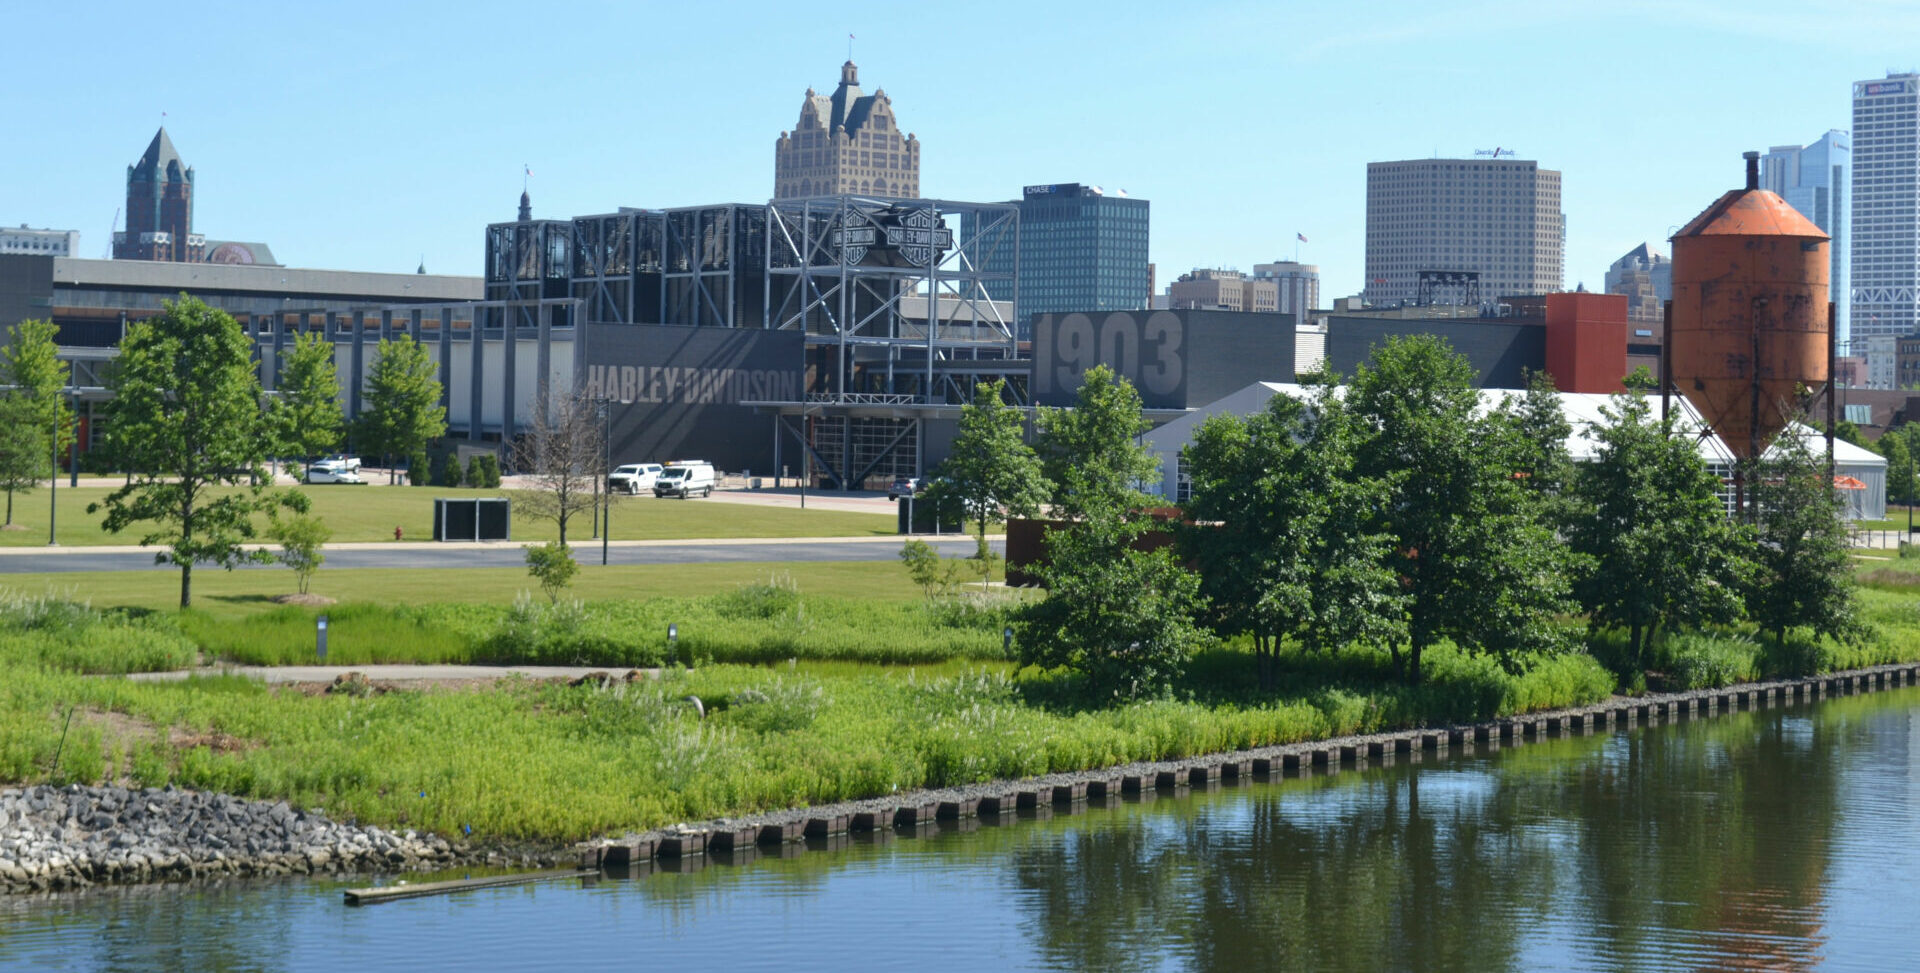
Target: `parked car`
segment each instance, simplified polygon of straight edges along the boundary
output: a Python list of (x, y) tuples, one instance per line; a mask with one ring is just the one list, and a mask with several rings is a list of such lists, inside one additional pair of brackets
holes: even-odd
[(361, 458), (342, 454), (334, 454), (323, 458), (318, 463), (329, 464), (349, 472), (358, 471), (362, 466)]
[(315, 463), (307, 467), (305, 479), (308, 484), (364, 484), (365, 480), (355, 470), (330, 460)]
[(894, 478), (888, 490), (888, 499), (897, 501), (903, 497), (916, 495), (925, 490), (927, 483), (927, 479), (923, 477), (910, 477), (902, 475)]
[(622, 492), (633, 495), (652, 490), (663, 468), (662, 464), (653, 463), (624, 464), (614, 470), (607, 479), (607, 488), (609, 492)]
[(684, 499), (695, 495), (710, 496), (716, 482), (715, 470), (711, 464), (703, 461), (676, 461), (669, 463), (658, 473), (653, 488), (656, 497), (677, 496)]

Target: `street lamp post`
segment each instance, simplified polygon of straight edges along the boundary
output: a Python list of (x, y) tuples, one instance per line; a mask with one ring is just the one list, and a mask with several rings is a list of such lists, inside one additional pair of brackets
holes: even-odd
[[(611, 527), (610, 520), (612, 495), (610, 489), (602, 493), (604, 508), (601, 517), (602, 565), (607, 566)], [(603, 467), (607, 472), (611, 472), (610, 455), (610, 411), (607, 399), (601, 399), (599, 406), (600, 417), (603, 425)]]
[(57, 506), (57, 489), (59, 473), (58, 462), (59, 455), (58, 444), (59, 418), (58, 406), (57, 398), (54, 403), (53, 419), (50, 430), (50, 512), (48, 546), (56, 546)]

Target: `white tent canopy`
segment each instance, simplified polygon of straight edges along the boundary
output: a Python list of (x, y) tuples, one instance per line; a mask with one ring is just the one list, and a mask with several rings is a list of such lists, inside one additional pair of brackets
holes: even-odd
[[(1180, 503), (1186, 499), (1187, 483), (1179, 457), (1201, 423), (1213, 415), (1225, 413), (1246, 416), (1262, 410), (1274, 394), (1306, 399), (1314, 391), (1309, 387), (1291, 383), (1257, 382), (1146, 433), (1141, 440), (1159, 461), (1161, 481), (1149, 490)], [(1836, 479), (1850, 519), (1882, 519), (1886, 514), (1886, 460), (1875, 452), (1837, 439), (1834, 444)], [(1612, 396), (1593, 393), (1557, 393), (1565, 416), (1572, 429), (1565, 446), (1576, 463), (1592, 460), (1599, 447), (1591, 431), (1606, 422), (1601, 410), (1611, 402)], [(1724, 480), (1730, 480), (1734, 456), (1717, 435), (1708, 434), (1700, 413), (1682, 395), (1671, 398), (1677, 428), (1698, 437), (1701, 457)], [(1824, 434), (1797, 422), (1785, 434), (1800, 435), (1817, 456), (1825, 453)], [(1481, 389), (1481, 409), (1490, 411), (1499, 408), (1508, 398), (1525, 394), (1516, 390)], [(1730, 506), (1732, 489), (1730, 481), (1723, 492)], [(1657, 415), (1658, 399), (1649, 401)]]

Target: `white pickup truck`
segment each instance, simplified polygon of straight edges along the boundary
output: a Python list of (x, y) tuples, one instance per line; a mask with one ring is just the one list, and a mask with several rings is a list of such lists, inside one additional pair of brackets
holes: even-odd
[(607, 479), (607, 488), (609, 492), (623, 492), (630, 495), (636, 495), (653, 489), (657, 478), (663, 469), (662, 465), (654, 463), (624, 464), (614, 470)]

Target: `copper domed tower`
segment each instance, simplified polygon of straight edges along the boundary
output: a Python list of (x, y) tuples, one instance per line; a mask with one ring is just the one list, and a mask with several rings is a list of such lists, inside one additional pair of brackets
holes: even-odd
[(1738, 461), (1757, 458), (1798, 413), (1804, 392), (1827, 385), (1830, 369), (1829, 236), (1775, 193), (1758, 188), (1758, 153), (1747, 152), (1745, 189), (1727, 192), (1672, 238), (1673, 299), (1667, 348), (1672, 387), (1692, 401)]

